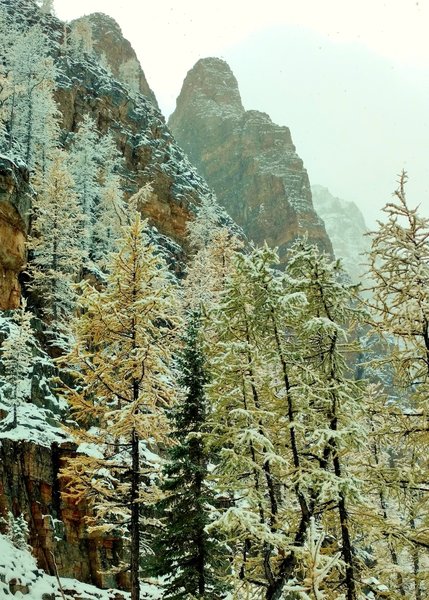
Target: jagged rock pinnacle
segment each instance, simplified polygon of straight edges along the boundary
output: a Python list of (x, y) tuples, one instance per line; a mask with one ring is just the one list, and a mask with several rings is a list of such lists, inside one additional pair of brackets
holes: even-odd
[(74, 21), (74, 23), (85, 21), (91, 25), (92, 36), (95, 52), (101, 57), (106, 60), (114, 76), (120, 80), (124, 79), (125, 73), (127, 68), (134, 71), (132, 74), (136, 81), (136, 88), (143, 94), (158, 108), (158, 104), (154, 93), (148, 83), (136, 54), (129, 41), (124, 37), (121, 29), (117, 22), (111, 17), (103, 13), (93, 13), (89, 15), (82, 17)]
[(176, 109), (170, 118), (169, 124), (177, 140), (214, 190), (220, 202), (251, 239), (258, 243), (266, 241), (273, 246), (278, 246), (282, 260), (292, 241), (305, 233), (324, 250), (332, 253), (332, 248), (323, 223), (313, 209), (309, 179), (301, 159), (297, 154), (288, 128), (274, 124), (267, 114), (254, 110), (246, 111), (242, 105), (237, 80), (226, 62), (217, 58), (206, 58), (198, 61), (188, 73), (177, 101)]
[(240, 115), (245, 112), (242, 104), (237, 80), (227, 63), (219, 58), (211, 57), (200, 59), (188, 73), (185, 79), (181, 92), (177, 101), (177, 106), (190, 105), (197, 107), (203, 104), (205, 112), (212, 110), (216, 113), (222, 110), (222, 114), (226, 114), (230, 111), (236, 115)]

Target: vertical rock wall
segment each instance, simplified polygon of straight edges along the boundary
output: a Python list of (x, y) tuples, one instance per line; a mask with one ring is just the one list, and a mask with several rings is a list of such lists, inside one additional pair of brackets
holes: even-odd
[(25, 265), (26, 259), (25, 242), (29, 216), (29, 204), (28, 173), (24, 168), (20, 168), (6, 157), (0, 156), (0, 310), (6, 310), (16, 308), (20, 301), (20, 292), (19, 275)]
[(228, 64), (218, 58), (207, 58), (199, 61), (188, 73), (177, 101), (176, 109), (170, 118), (169, 124), (177, 140), (215, 192), (219, 201), (250, 238), (258, 244), (266, 241), (272, 246), (277, 246), (283, 260), (288, 247), (296, 237), (305, 234), (323, 250), (332, 252), (331, 244), (322, 221), (313, 209), (309, 179), (302, 160), (297, 154), (288, 128), (274, 124), (267, 114), (255, 110), (246, 111), (242, 105), (237, 82)]
[(85, 518), (89, 513), (89, 507), (84, 503), (77, 504), (63, 496), (67, 482), (57, 476), (67, 457), (74, 454), (76, 447), (72, 444), (53, 444), (50, 448), (29, 442), (2, 439), (0, 445), (0, 516), (6, 516), (10, 511), (15, 517), (22, 513), (29, 525), (30, 535), (29, 543), (39, 566), (49, 574), (73, 578), (102, 587), (128, 588), (128, 576), (123, 573), (114, 575), (105, 572), (118, 563), (122, 550), (122, 540), (106, 536), (102, 539), (93, 534), (88, 533), (85, 523)]

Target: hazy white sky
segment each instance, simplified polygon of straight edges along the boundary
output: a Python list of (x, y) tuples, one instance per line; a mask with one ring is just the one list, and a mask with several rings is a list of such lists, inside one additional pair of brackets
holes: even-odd
[(267, 111), (276, 123), (289, 126), (299, 154), (303, 158), (312, 182), (326, 185), (336, 195), (356, 201), (371, 222), (379, 213), (379, 208), (390, 199), (398, 172), (405, 167), (410, 174), (409, 197), (429, 214), (429, 175), (427, 169), (429, 144), (429, 0), (265, 0), (256, 4), (245, 0), (159, 0), (150, 3), (139, 0), (54, 0), (57, 17), (67, 20), (96, 11), (103, 12), (115, 18), (138, 54), (147, 78), (165, 115), (172, 111), (186, 73), (199, 58), (213, 55), (225, 58), (237, 77), (245, 107)]

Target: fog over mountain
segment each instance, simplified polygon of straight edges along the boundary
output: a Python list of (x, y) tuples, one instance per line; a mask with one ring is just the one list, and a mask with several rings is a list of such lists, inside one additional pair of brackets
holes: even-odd
[(429, 193), (426, 163), (429, 135), (429, 119), (428, 115), (429, 85), (428, 71), (399, 65), (377, 55), (359, 44), (349, 44), (334, 42), (316, 32), (292, 27), (278, 27), (259, 32), (225, 52), (225, 58), (231, 66), (238, 79), (244, 106), (268, 112), (275, 122), (290, 127), (297, 148), (308, 170), (311, 183), (326, 185), (336, 194), (354, 201), (364, 213), (369, 226), (382, 216), (380, 209), (390, 198), (395, 188), (398, 175), (403, 168), (409, 173), (408, 194), (411, 206), (421, 203), (423, 212), (429, 213)]
[(168, 117), (172, 112), (186, 74), (201, 57), (214, 56), (227, 60), (237, 78), (245, 108), (267, 112), (276, 123), (290, 127), (298, 152), (307, 167), (311, 183), (327, 186), (335, 195), (353, 200), (364, 213), (370, 227), (381, 216), (380, 209), (391, 197), (399, 173), (405, 168), (409, 173), (408, 194), (411, 205), (421, 204), (424, 213), (429, 214), (429, 192), (426, 174), (426, 160), (429, 136), (427, 109), (429, 98), (429, 55), (425, 25), (429, 9), (424, 3), (401, 0), (388, 4), (379, 0), (346, 3), (335, 0), (327, 0), (322, 4), (309, 0), (294, 3), (287, 1), (267, 0), (263, 7), (238, 1), (233, 4), (220, 0), (214, 5), (185, 0), (179, 4), (166, 2), (140, 7), (130, 0), (119, 3), (108, 0), (55, 0), (55, 10), (61, 19), (71, 19), (90, 12), (103, 11), (116, 19), (135, 50), (164, 115)]

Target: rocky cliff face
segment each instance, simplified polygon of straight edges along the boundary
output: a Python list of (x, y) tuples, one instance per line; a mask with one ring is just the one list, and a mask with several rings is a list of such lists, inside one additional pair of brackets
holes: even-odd
[(335, 256), (342, 259), (344, 267), (349, 274), (353, 282), (357, 283), (361, 281), (365, 268), (363, 264), (365, 260), (364, 253), (370, 249), (370, 239), (365, 235), (368, 231), (363, 215), (355, 203), (343, 200), (332, 195), (328, 189), (319, 185), (313, 185), (312, 190), (314, 207), (319, 215), (323, 220), (332, 243)]
[(184, 152), (178, 145), (171, 134), (162, 115), (144, 95), (130, 95), (127, 89), (98, 66), (90, 62), (74, 63), (64, 62), (65, 74), (60, 78), (56, 95), (64, 131), (75, 132), (84, 115), (88, 114), (95, 120), (98, 130), (103, 133), (109, 132), (113, 135), (124, 158), (128, 176), (128, 194), (133, 193), (149, 181), (152, 185), (154, 192), (151, 201), (142, 208), (144, 213), (159, 231), (181, 245), (185, 243), (187, 221), (193, 218), (195, 208), (204, 196), (212, 195), (206, 183), (190, 163)]
[(199, 61), (187, 75), (177, 102), (176, 110), (171, 116), (169, 124), (177, 140), (214, 190), (220, 202), (251, 239), (260, 244), (265, 240), (271, 245), (279, 247), (280, 257), (284, 258), (287, 248), (296, 237), (307, 232), (310, 240), (315, 242), (323, 249), (331, 253), (332, 249), (322, 221), (313, 209), (310, 185), (307, 173), (292, 141), (289, 129), (273, 123), (267, 114), (252, 110), (246, 112), (242, 104), (237, 82), (227, 63), (217, 58), (207, 58)]
[[(145, 95), (132, 91), (102, 67), (95, 57), (86, 54), (80, 60), (66, 54), (64, 48), (64, 24), (52, 15), (41, 15), (33, 0), (3, 0), (2, 7), (24, 26), (40, 23), (49, 36), (59, 69), (56, 94), (64, 140), (67, 145), (71, 133), (76, 131), (84, 115), (89, 114), (94, 120), (100, 132), (113, 134), (125, 162), (127, 180), (125, 192), (129, 196), (149, 181), (154, 191), (150, 201), (142, 207), (142, 212), (166, 239), (168, 245), (171, 240), (175, 245), (175, 260), (183, 259), (182, 249), (186, 246), (186, 230), (188, 221), (194, 218), (196, 208), (204, 197), (214, 198), (212, 192), (172, 136), (163, 116), (156, 107), (156, 100), (147, 83), (141, 70), (141, 88)], [(123, 62), (134, 58), (135, 54), (128, 41), (123, 38), (119, 27), (111, 18), (97, 14), (85, 18), (91, 22), (95, 46), (99, 54), (105, 54), (113, 72), (118, 72)], [(7, 249), (8, 261), (12, 260), (12, 254)]]
[(105, 572), (107, 567), (117, 563), (121, 548), (121, 540), (92, 536), (87, 533), (84, 518), (88, 511), (88, 507), (82, 503), (78, 505), (66, 499), (62, 494), (66, 486), (64, 481), (58, 477), (59, 470), (64, 464), (64, 460), (76, 450), (72, 444), (53, 444), (50, 448), (29, 442), (2, 439), (0, 446), (0, 514), (5, 515), (9, 511), (16, 515), (23, 513), (29, 525), (30, 536), (29, 543), (37, 560), (39, 567), (49, 574), (55, 575), (56, 571), (63, 577), (75, 578), (102, 587), (127, 587), (126, 575), (112, 575)]
[(158, 108), (157, 100), (147, 81), (137, 56), (129, 41), (125, 39), (119, 26), (114, 19), (102, 13), (95, 13), (76, 20), (71, 23), (72, 27), (81, 23), (89, 23), (94, 51), (101, 60), (106, 63), (115, 78), (131, 87), (133, 91), (137, 91), (144, 95), (151, 101), (154, 106)]
[(20, 294), (19, 275), (25, 264), (26, 259), (25, 242), (28, 224), (28, 214), (30, 198), (28, 184), (28, 173), (24, 167), (19, 167), (8, 158), (0, 156), (0, 310), (14, 309), (19, 306)]

